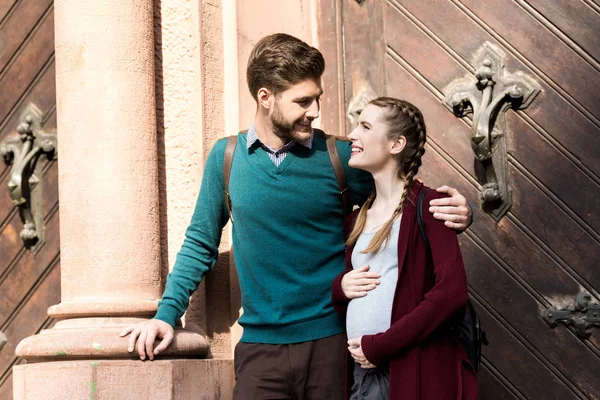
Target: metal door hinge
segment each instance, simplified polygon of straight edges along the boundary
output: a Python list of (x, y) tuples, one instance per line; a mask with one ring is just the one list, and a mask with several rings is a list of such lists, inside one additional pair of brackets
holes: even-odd
[(14, 205), (18, 207), (19, 214), (24, 225), (20, 235), (26, 246), (33, 250), (41, 245), (45, 241), (44, 234), (42, 199), (42, 187), (39, 176), (41, 171), (36, 167), (38, 160), (43, 153), (48, 159), (56, 158), (57, 138), (56, 133), (46, 133), (41, 128), (43, 113), (32, 103), (27, 106), (17, 127), (18, 137), (10, 136), (0, 144), (0, 154), (8, 165), (13, 164), (8, 184), (8, 191)]
[(576, 297), (573, 306), (568, 306), (561, 309), (552, 308), (544, 312), (542, 317), (553, 329), (559, 322), (565, 325), (571, 327), (578, 337), (585, 339), (590, 337), (592, 326), (600, 327), (600, 304), (596, 303), (591, 303), (591, 294), (581, 292)]

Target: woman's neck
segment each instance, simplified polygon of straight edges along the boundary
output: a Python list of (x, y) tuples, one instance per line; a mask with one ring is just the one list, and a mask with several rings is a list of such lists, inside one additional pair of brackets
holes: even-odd
[(405, 180), (398, 177), (398, 176), (395, 170), (393, 171), (382, 171), (381, 173), (373, 174), (376, 191), (376, 197), (370, 209), (375, 209), (384, 211), (391, 210), (391, 212), (396, 209), (400, 202), (405, 186)]
[(389, 220), (400, 203), (405, 186), (405, 181), (397, 177), (395, 171), (391, 173), (381, 173), (373, 174), (376, 191), (376, 197), (373, 202), (367, 213), (367, 218), (364, 231), (371, 232), (378, 229)]

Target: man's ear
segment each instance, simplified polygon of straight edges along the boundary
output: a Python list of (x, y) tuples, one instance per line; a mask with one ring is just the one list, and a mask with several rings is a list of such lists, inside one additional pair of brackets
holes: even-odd
[(272, 106), (272, 104), (274, 96), (272, 92), (266, 88), (263, 87), (258, 90), (257, 97), (257, 101), (260, 106), (266, 109), (270, 109)]
[(395, 155), (401, 153), (404, 148), (405, 148), (406, 144), (406, 139), (404, 136), (400, 136), (399, 138), (394, 141), (390, 150), (390, 153)]

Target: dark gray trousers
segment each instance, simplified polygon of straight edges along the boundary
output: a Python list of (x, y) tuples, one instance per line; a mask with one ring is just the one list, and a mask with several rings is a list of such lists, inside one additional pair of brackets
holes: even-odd
[(354, 381), (351, 390), (350, 400), (389, 400), (389, 369), (386, 367), (379, 367), (368, 369), (361, 368), (360, 364), (355, 363), (353, 374)]

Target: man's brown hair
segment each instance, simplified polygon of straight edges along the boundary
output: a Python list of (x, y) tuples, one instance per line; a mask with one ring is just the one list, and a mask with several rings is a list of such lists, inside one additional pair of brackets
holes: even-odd
[(290, 87), (307, 79), (319, 80), (325, 68), (325, 61), (320, 51), (297, 38), (283, 33), (277, 33), (262, 38), (255, 46), (250, 55), (247, 70), (247, 79), (249, 90), (256, 101), (259, 88), (265, 87), (276, 94), (286, 90)]

